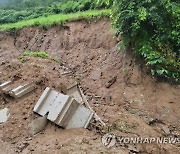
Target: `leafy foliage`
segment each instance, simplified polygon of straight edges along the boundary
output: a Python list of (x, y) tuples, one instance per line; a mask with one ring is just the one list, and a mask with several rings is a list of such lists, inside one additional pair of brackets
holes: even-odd
[(99, 9), (103, 8), (103, 6), (98, 6), (97, 8), (96, 1), (97, 0), (7, 0), (1, 4), (0, 5), (0, 24), (10, 23), (14, 23), (23, 20), (27, 20), (36, 18), (40, 17), (45, 16), (45, 17), (50, 15), (62, 13), (66, 14), (70, 13), (74, 13), (80, 11), (84, 11), (88, 10)]
[(146, 0), (142, 1), (128, 0), (113, 0), (112, 14), (113, 26), (117, 29), (119, 33), (121, 32), (123, 37), (123, 41), (125, 45), (130, 44), (134, 49), (135, 55), (139, 56), (145, 59), (147, 67), (150, 69), (151, 73), (154, 77), (162, 78), (171, 81), (180, 82), (180, 21), (180, 3), (176, 0)]
[(69, 21), (80, 20), (87, 20), (101, 18), (105, 17), (109, 17), (110, 15), (110, 10), (92, 10), (81, 12), (80, 12), (69, 14), (62, 14), (50, 15), (46, 17), (41, 17), (33, 19), (20, 21), (19, 22), (6, 24), (0, 25), (0, 30), (6, 30), (12, 33), (16, 30), (19, 29), (20, 29), (26, 26), (39, 26), (43, 28), (45, 30), (49, 28), (50, 27), (54, 26), (61, 25)]

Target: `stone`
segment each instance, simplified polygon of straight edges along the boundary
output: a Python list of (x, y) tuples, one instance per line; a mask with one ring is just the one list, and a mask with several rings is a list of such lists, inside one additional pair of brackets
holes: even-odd
[(168, 135), (170, 134), (170, 130), (167, 126), (163, 126), (162, 128), (164, 132)]
[(78, 83), (76, 82), (73, 83), (67, 86), (67, 90), (66, 94), (73, 97), (77, 102), (82, 103), (83, 103), (83, 100), (81, 95), (80, 92), (78, 85)]
[(44, 130), (47, 125), (48, 122), (47, 117), (48, 116), (43, 116), (45, 117), (41, 117), (34, 120), (28, 125), (29, 134), (32, 136), (33, 136), (40, 132)]
[(136, 147), (132, 145), (128, 145), (128, 150), (133, 153), (139, 153), (139, 151)]
[(164, 124), (164, 122), (160, 119), (149, 117), (148, 120), (148, 124), (151, 125), (156, 124), (154, 123)]
[(6, 89), (10, 86), (8, 85), (12, 84), (12, 81), (7, 81), (5, 82), (0, 85), (0, 89), (2, 92), (6, 92)]
[(9, 109), (7, 108), (3, 108), (5, 109), (0, 110), (0, 124), (3, 123), (7, 122), (7, 121), (10, 116)]

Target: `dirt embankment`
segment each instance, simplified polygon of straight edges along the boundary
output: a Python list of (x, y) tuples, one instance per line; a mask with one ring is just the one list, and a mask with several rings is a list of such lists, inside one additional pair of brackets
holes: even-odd
[[(180, 97), (179, 93), (180, 87), (176, 85), (170, 85), (166, 83), (159, 83), (154, 80), (142, 70), (141, 66), (135, 63), (129, 52), (117, 51), (118, 40), (113, 39), (113, 30), (110, 30), (110, 21), (101, 21), (90, 23), (81, 21), (70, 23), (63, 27), (58, 27), (52, 28), (47, 31), (36, 28), (25, 28), (19, 31), (16, 36), (10, 36), (6, 33), (0, 33), (0, 82), (7, 80), (10, 78), (16, 78), (19, 82), (32, 80), (37, 83), (38, 89), (32, 94), (18, 101), (12, 100), (6, 100), (0, 95), (0, 109), (7, 107), (10, 109), (11, 116), (8, 122), (0, 126), (0, 153), (12, 153), (16, 152), (25, 153), (51, 153), (49, 152), (61, 153), (129, 153), (127, 146), (120, 146), (107, 149), (101, 144), (101, 136), (97, 133), (95, 129), (91, 130), (78, 129), (74, 130), (62, 130), (50, 123), (47, 129), (42, 133), (32, 138), (28, 137), (27, 126), (35, 116), (32, 110), (44, 88), (48, 86), (60, 91), (61, 83), (67, 83), (71, 81), (78, 81), (83, 89), (91, 105), (94, 109), (110, 127), (111, 130), (118, 135), (129, 136), (153, 137), (166, 136), (179, 137), (180, 129), (180, 105), (179, 103)], [(61, 59), (61, 64), (69, 68), (73, 73), (69, 76), (60, 74), (59, 64), (51, 60), (32, 57), (28, 58), (26, 62), (22, 63), (18, 58), (23, 50), (42, 51), (46, 51), (53, 57), (57, 57)], [(175, 154), (180, 153), (179, 145), (165, 144), (146, 144), (144, 145), (136, 145), (137, 149), (142, 153), (156, 154)], [(112, 85), (108, 83), (113, 80)]]

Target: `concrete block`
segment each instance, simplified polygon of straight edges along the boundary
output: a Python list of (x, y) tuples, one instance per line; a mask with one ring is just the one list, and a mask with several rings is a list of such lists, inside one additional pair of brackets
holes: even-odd
[(83, 103), (83, 100), (79, 90), (77, 82), (76, 82), (72, 84), (67, 86), (67, 93), (66, 94), (73, 97), (74, 98), (76, 98), (74, 99), (80, 103)]
[(5, 123), (8, 119), (10, 116), (9, 109), (7, 108), (3, 108), (5, 109), (0, 110), (0, 124), (3, 123)]
[(74, 115), (74, 114), (79, 106), (80, 105), (76, 100), (72, 98), (70, 101), (66, 102), (66, 104), (65, 104), (63, 109), (59, 115), (56, 121), (55, 122), (56, 124), (64, 128), (66, 128), (66, 127), (71, 119)]
[(53, 90), (48, 87), (47, 87), (43, 93), (42, 94), (40, 98), (35, 106), (33, 111), (41, 115), (41, 116), (45, 116), (46, 114), (50, 115), (47, 117), (51, 119), (50, 120), (56, 121), (54, 120), (57, 118), (59, 111), (61, 111), (62, 108), (66, 101), (68, 100), (69, 96), (65, 96), (63, 95), (64, 97), (59, 101), (56, 100), (59, 94), (57, 91)]
[(63, 119), (63, 118), (66, 113), (65, 110), (66, 112), (66, 107), (67, 109), (70, 105), (71, 99), (69, 96), (61, 94), (62, 93), (59, 93), (54, 101), (51, 105), (49, 109), (48, 119), (52, 121), (53, 122), (59, 121)]
[(15, 98), (19, 98), (34, 90), (35, 88), (35, 86), (33, 82), (29, 83), (19, 86), (18, 87), (13, 89), (9, 92), (10, 96), (14, 97)]
[(34, 135), (35, 135), (40, 132), (44, 130), (48, 122), (47, 117), (48, 116), (43, 116), (45, 117), (41, 117), (34, 120), (28, 125), (29, 134), (33, 136)]
[(6, 93), (8, 88), (10, 85), (10, 84), (14, 83), (11, 81), (7, 81), (5, 82), (0, 85), (0, 90), (4, 93)]
[(68, 123), (66, 127), (66, 129), (75, 128), (87, 128), (94, 115), (93, 112), (92, 112), (88, 109), (85, 107), (80, 105), (75, 112), (71, 119)]
[(78, 103), (71, 97), (70, 96), (59, 93), (57, 91), (53, 90), (48, 87), (47, 87), (43, 93), (35, 106), (33, 111), (43, 116), (47, 114), (48, 114), (47, 119), (53, 122), (62, 127), (63, 127), (66, 120), (70, 117), (70, 113), (72, 114), (73, 109), (75, 109), (75, 106), (79, 106), (79, 103)]
[(64, 128), (79, 128), (83, 127), (86, 128), (92, 118), (93, 114), (90, 110), (80, 105), (73, 97), (56, 92), (58, 91), (53, 90), (48, 87), (45, 90), (42, 94), (40, 98), (35, 106), (33, 111), (41, 115), (42, 116), (47, 115), (47, 119), (51, 121)]

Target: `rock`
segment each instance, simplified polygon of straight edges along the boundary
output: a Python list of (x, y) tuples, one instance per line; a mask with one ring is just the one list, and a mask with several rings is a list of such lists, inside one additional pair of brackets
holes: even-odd
[(45, 117), (36, 118), (38, 119), (33, 120), (31, 124), (28, 125), (29, 130), (29, 134), (33, 136), (34, 135), (40, 132), (45, 129), (46, 126), (48, 122), (47, 117), (48, 116), (43, 116)]
[(164, 124), (165, 123), (161, 120), (156, 118), (149, 118), (148, 120), (148, 124), (151, 125), (155, 124), (156, 123)]
[(131, 152), (135, 153), (139, 153), (139, 150), (135, 147), (132, 145), (128, 145), (128, 150)]
[(2, 60), (1, 65), (5, 65), (5, 61), (3, 61)]
[(3, 123), (5, 123), (8, 119), (10, 116), (9, 109), (7, 108), (3, 108), (5, 109), (0, 110), (0, 124)]
[(169, 130), (168, 126), (163, 126), (162, 128), (164, 132), (168, 135), (170, 134), (170, 128)]
[(29, 143), (25, 142), (27, 143), (23, 143), (17, 146), (17, 152), (19, 153), (23, 151), (23, 150), (29, 146)]
[(117, 76), (114, 77), (108, 81), (105, 85), (106, 88), (110, 88), (116, 81), (117, 80)]

